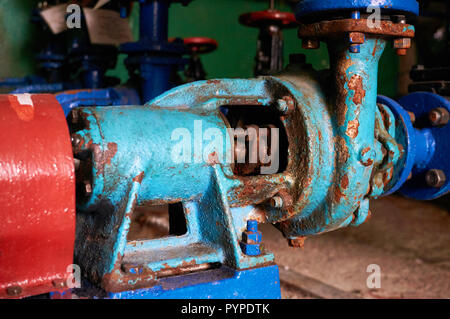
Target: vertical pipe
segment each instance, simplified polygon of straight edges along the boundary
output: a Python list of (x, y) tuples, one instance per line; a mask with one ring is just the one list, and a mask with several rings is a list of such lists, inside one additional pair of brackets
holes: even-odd
[(167, 41), (168, 37), (168, 14), (169, 4), (167, 1), (155, 0), (145, 0), (140, 2), (140, 39), (148, 39), (154, 42), (163, 42)]
[(171, 74), (173, 66), (169, 64), (162, 65), (154, 64), (146, 64), (142, 66), (141, 72), (142, 78), (142, 82), (141, 86), (142, 92), (143, 103), (146, 103), (156, 97), (163, 93), (171, 88), (170, 79)]
[[(361, 52), (357, 54), (350, 53), (346, 41), (329, 41), (328, 44), (332, 73), (335, 79), (335, 100), (333, 101), (334, 125), (336, 140), (337, 158), (336, 162), (337, 168), (333, 201), (337, 204), (335, 208), (347, 210), (351, 207), (355, 211), (368, 193), (370, 179), (373, 165), (365, 166), (360, 162), (361, 154), (374, 146), (375, 116), (377, 95), (378, 63), (386, 44), (384, 39), (369, 38), (361, 47)], [(342, 211), (338, 213), (344, 215), (349, 212)]]
[[(168, 42), (168, 11), (170, 3), (169, 1), (159, 0), (141, 0), (140, 5), (140, 36), (141, 40), (149, 40), (153, 43), (162, 44)], [(170, 79), (172, 68), (169, 64), (160, 64), (153, 62), (151, 63), (144, 63), (141, 67), (141, 74), (142, 78), (141, 83), (141, 87), (143, 102), (147, 102), (171, 88)]]

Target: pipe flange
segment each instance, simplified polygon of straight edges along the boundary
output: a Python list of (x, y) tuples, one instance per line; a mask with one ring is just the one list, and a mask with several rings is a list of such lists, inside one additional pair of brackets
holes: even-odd
[(367, 19), (343, 19), (339, 20), (325, 21), (308, 24), (300, 24), (298, 31), (298, 38), (305, 38), (324, 39), (332, 37), (339, 37), (352, 32), (357, 32), (369, 35), (378, 36), (397, 38), (413, 38), (415, 35), (415, 30), (413, 26), (405, 23), (395, 23), (391, 21), (380, 21), (379, 26), (369, 24)]
[[(426, 134), (429, 138), (426, 143), (431, 144), (426, 147), (432, 149), (429, 157), (423, 165), (415, 165), (412, 171), (412, 177), (401, 187), (400, 192), (404, 195), (413, 198), (423, 200), (431, 200), (442, 196), (450, 191), (450, 164), (448, 160), (450, 153), (450, 123), (443, 125), (434, 125), (429, 114), (438, 109), (443, 109), (450, 113), (450, 101), (439, 95), (427, 92), (417, 92), (408, 95), (399, 100), (399, 104), (406, 110), (414, 113), (416, 120), (414, 125), (417, 131)], [(417, 151), (420, 152), (419, 145)], [(433, 176), (437, 177), (436, 180)]]
[(343, 12), (344, 11), (351, 11), (356, 10), (365, 11), (371, 7), (379, 7), (384, 14), (396, 14), (419, 15), (419, 3), (415, 0), (380, 0), (376, 1), (372, 0), (336, 0), (332, 1), (314, 0), (301, 0), (297, 6), (296, 13), (296, 17), (298, 20), (315, 18), (326, 15), (330, 15)]

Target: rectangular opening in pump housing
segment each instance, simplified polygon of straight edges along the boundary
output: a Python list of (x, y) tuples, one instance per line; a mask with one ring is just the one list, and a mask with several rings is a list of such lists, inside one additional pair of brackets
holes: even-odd
[(221, 111), (228, 121), (233, 135), (229, 137), (234, 139), (234, 159), (233, 168), (234, 174), (241, 176), (247, 176), (275, 174), (280, 173), (286, 170), (288, 161), (288, 140), (286, 130), (280, 116), (280, 111), (275, 107), (271, 105), (226, 105), (221, 107)]
[(156, 239), (171, 236), (180, 236), (187, 233), (186, 219), (184, 214), (184, 210), (182, 202), (164, 205), (146, 206), (137, 206), (132, 215), (130, 227), (127, 237), (128, 242), (132, 241)]

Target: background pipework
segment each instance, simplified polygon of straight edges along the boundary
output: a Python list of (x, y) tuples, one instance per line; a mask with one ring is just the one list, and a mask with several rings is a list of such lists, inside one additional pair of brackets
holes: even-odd
[[(256, 49), (258, 29), (243, 26), (239, 24), (238, 19), (239, 15), (246, 12), (264, 10), (268, 8), (268, 0), (195, 0), (185, 7), (177, 3), (171, 5), (169, 20), (169, 37), (181, 37), (204, 36), (216, 39), (219, 44), (218, 50), (212, 53), (204, 55), (202, 58), (208, 78), (246, 78), (253, 77), (254, 60)], [(34, 73), (34, 56), (38, 42), (34, 35), (34, 27), (29, 21), (32, 8), (39, 1), (31, 0), (0, 0), (0, 63), (2, 67), (0, 71), (0, 77), (16, 77)], [(391, 46), (388, 46), (381, 60), (379, 76), (379, 94), (396, 97), (397, 93), (398, 58)], [(320, 49), (310, 51), (301, 49), (301, 41), (297, 36), (297, 29), (284, 30), (285, 46), (285, 62), (286, 64), (290, 53), (305, 53), (308, 61), (317, 69), (323, 69), (328, 67), (328, 62), (326, 45), (322, 43)], [(107, 75), (118, 76), (123, 82), (127, 80), (128, 76), (123, 60), (124, 56), (120, 55), (116, 69), (108, 71)], [(138, 37), (138, 25), (139, 7), (136, 2), (130, 17), (130, 23), (134, 37)], [(283, 11), (291, 11), (292, 6), (296, 1), (280, 0), (276, 2), (276, 9)]]

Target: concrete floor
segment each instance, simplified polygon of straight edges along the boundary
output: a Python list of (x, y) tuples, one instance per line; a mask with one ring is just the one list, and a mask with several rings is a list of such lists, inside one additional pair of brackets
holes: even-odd
[[(360, 298), (450, 298), (450, 217), (449, 210), (428, 202), (414, 201), (395, 196), (371, 201), (372, 218), (361, 227), (352, 227), (321, 235), (308, 238), (303, 249), (289, 247), (279, 231), (270, 225), (261, 226), (265, 248), (275, 253), (276, 262), (281, 268), (282, 298), (306, 298), (323, 297), (320, 293), (311, 295), (309, 287), (313, 287), (312, 291), (326, 291), (325, 298), (338, 298), (344, 295)], [(369, 274), (366, 267), (371, 264), (378, 264), (381, 270), (381, 289), (368, 289), (366, 282)], [(306, 283), (306, 290), (303, 286), (302, 282)]]

